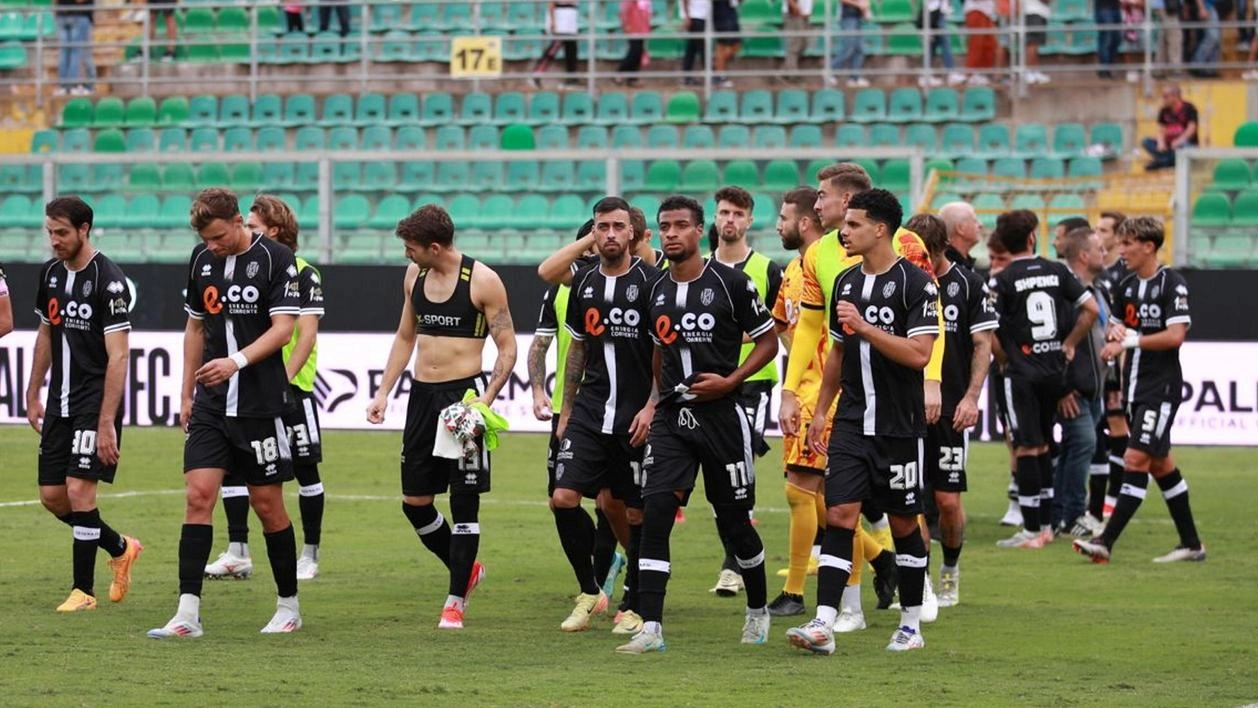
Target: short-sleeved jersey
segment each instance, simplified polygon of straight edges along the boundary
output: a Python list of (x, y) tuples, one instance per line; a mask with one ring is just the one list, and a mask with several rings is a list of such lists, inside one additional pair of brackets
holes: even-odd
[[(325, 312), (324, 297), (321, 275), (317, 269), (299, 256), (296, 260), (298, 271), (298, 282), (300, 289), (300, 316), (314, 316), (321, 319)], [(318, 346), (316, 342), (303, 366), (291, 381), (293, 385), (306, 392), (312, 392), (317, 372)], [(298, 342), (300, 323), (294, 330), (289, 342), (282, 349), (283, 360), (287, 363)]]
[[(803, 258), (804, 287), (800, 305), (812, 309), (827, 309), (832, 302), (833, 285), (839, 274), (862, 261), (861, 256), (850, 256), (842, 246), (837, 230), (826, 234), (808, 249)], [(934, 271), (932, 262), (922, 240), (914, 232), (900, 228), (891, 241), (895, 252), (933, 277)]]
[(752, 281), (745, 274), (706, 258), (703, 269), (695, 279), (685, 282), (675, 281), (671, 270), (657, 280), (651, 291), (651, 337), (662, 352), (661, 395), (666, 395), (679, 384), (696, 373), (712, 373), (726, 377), (738, 367), (743, 333), (754, 339), (771, 330), (773, 322)]
[(1062, 343), (1075, 319), (1074, 308), (1092, 298), (1091, 294), (1065, 264), (1035, 256), (1015, 259), (990, 282), (995, 298), (995, 309), (1000, 321), (998, 336), (1008, 360), (1006, 376), (1025, 380), (1064, 380), (1066, 364)]
[(938, 290), (929, 275), (901, 257), (885, 272), (877, 274), (864, 273), (863, 268), (849, 268), (836, 280), (829, 324), (831, 339), (844, 347), (841, 377), (842, 392), (835, 417), (835, 433), (842, 427), (867, 436), (918, 437), (925, 435), (924, 372), (898, 364), (879, 352), (870, 342), (841, 324), (837, 315), (838, 302), (849, 301), (855, 305), (868, 323), (898, 337), (939, 336)]
[(558, 284), (552, 286), (544, 293), (534, 336), (547, 336), (555, 338), (557, 344), (556, 371), (553, 394), (551, 399), (552, 411), (557, 414), (561, 409), (565, 366), (571, 338), (566, 329), (559, 326), (565, 318), (571, 290), (567, 285)]
[(46, 404), (46, 416), (65, 417), (98, 414), (103, 396), (108, 357), (105, 341), (106, 334), (129, 331), (130, 290), (122, 270), (102, 253), (97, 252), (83, 269), (71, 272), (61, 260), (53, 259), (43, 265), (37, 289), (35, 310), (42, 324), (49, 327), (51, 361), (49, 386)]
[[(204, 332), (203, 363), (236, 353), (256, 340), (270, 328), (272, 315), (301, 315), (301, 296), (295, 257), (290, 249), (266, 237), (255, 235), (248, 249), (242, 253), (219, 258), (210, 253), (202, 243), (194, 248), (190, 259), (185, 310), (192, 319), (201, 321)], [(282, 353), (277, 351), (232, 375), (227, 382), (212, 387), (197, 383), (194, 407), (231, 417), (276, 417), (287, 409), (290, 397)]]
[[(772, 312), (773, 318), (784, 331), (793, 333), (798, 322), (804, 286), (804, 280), (802, 264), (804, 258), (796, 257), (785, 268), (781, 285)], [(800, 380), (799, 391), (816, 391), (819, 387), (829, 342), (828, 338), (823, 337), (819, 341), (815, 352)]]
[[(772, 308), (780, 290), (783, 272), (781, 266), (762, 254), (752, 250), (744, 260), (731, 266), (743, 272), (755, 282), (758, 290), (767, 308)], [(747, 381), (761, 380), (776, 383), (778, 379), (778, 367), (776, 361), (771, 361), (761, 369), (748, 377)], [(754, 343), (743, 343), (740, 359), (744, 362), (754, 348)]]
[[(1188, 288), (1185, 280), (1177, 271), (1161, 266), (1152, 277), (1145, 281), (1133, 272), (1120, 284), (1116, 292), (1115, 315), (1121, 317), (1124, 325), (1142, 335), (1155, 334), (1177, 324), (1191, 325)], [(1144, 403), (1181, 402), (1183, 380), (1178, 348), (1164, 351), (1144, 350), (1137, 348), (1127, 353), (1123, 380), (1127, 383), (1127, 399), (1129, 403)]]
[(1095, 281), (1105, 294), (1112, 311), (1115, 300), (1115, 294), (1119, 285), (1130, 273), (1124, 260), (1120, 258), (1114, 263), (1104, 268)]
[(940, 292), (940, 305), (943, 311), (945, 346), (942, 367), (941, 398), (941, 416), (949, 419), (969, 386), (974, 351), (973, 334), (997, 329), (999, 321), (991, 304), (987, 286), (981, 277), (959, 262), (954, 262), (937, 278)]
[(606, 276), (598, 264), (580, 271), (574, 278), (564, 326), (573, 339), (585, 344), (585, 368), (580, 386), (573, 403), (573, 415), (593, 423), (603, 434), (627, 434), (632, 420), (646, 403), (651, 391), (653, 349), (650, 334), (650, 291), (661, 271), (634, 258), (627, 272), (618, 276)]
[(9, 297), (9, 291), (6, 278), (3, 264), (0, 264), (0, 297)]

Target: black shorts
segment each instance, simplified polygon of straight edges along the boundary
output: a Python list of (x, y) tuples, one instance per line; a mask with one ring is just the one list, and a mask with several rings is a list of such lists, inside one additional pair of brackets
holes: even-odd
[(664, 405), (657, 408), (643, 457), (642, 496), (686, 490), (683, 506), (687, 503), (700, 467), (703, 473), (706, 499), (715, 506), (730, 506), (749, 510), (753, 508), (755, 497), (755, 474), (750, 425), (740, 406), (731, 397), (705, 403)]
[(753, 443), (753, 452), (756, 457), (762, 457), (771, 449), (765, 440), (764, 432), (770, 413), (770, 402), (773, 391), (773, 382), (764, 380), (746, 381), (741, 386), (737, 396), (737, 400), (747, 416), (751, 426)]
[(951, 416), (942, 418), (937, 424), (928, 425), (925, 440), (924, 462), (926, 471), (925, 480), (931, 490), (943, 492), (967, 492), (966, 466), (968, 459), (968, 449), (969, 435), (968, 430), (958, 432), (953, 427)]
[(609, 489), (614, 498), (624, 501), (629, 507), (642, 508), (641, 486), (643, 447), (631, 447), (628, 435), (605, 434), (583, 421), (570, 420), (564, 438), (559, 445), (553, 476), (556, 487), (578, 491), (587, 498), (595, 498), (602, 489)]
[(1048, 18), (1038, 15), (1028, 14), (1025, 16), (1026, 28), (1026, 42), (1028, 46), (1034, 46), (1039, 47), (1047, 44), (1047, 32)]
[[(737, 33), (741, 31), (737, 10), (728, 2), (718, 1), (712, 3), (712, 14), (714, 31), (720, 33)], [(725, 36), (716, 38), (716, 43), (720, 45), (733, 46), (740, 45), (742, 41), (739, 36)]]
[(836, 427), (831, 436), (828, 448), (828, 465), (826, 473), (825, 494), (827, 506), (856, 502), (871, 502), (874, 507), (889, 514), (912, 515), (923, 513), (923, 461), (924, 447), (922, 439), (866, 436), (853, 429)]
[[(67, 477), (113, 483), (116, 472), (116, 465), (104, 465), (96, 453), (96, 442), (99, 418), (97, 413), (65, 417), (44, 417), (38, 454), (37, 477), (39, 486), (65, 486)], [(121, 415), (114, 419), (119, 448), (121, 449), (122, 436)]]
[(290, 440), (290, 447), (295, 464), (314, 464), (322, 461), (321, 429), (318, 412), (318, 404), (313, 394), (291, 385), (293, 405), (285, 414), (283, 418)]
[(236, 479), (253, 486), (279, 484), (293, 479), (292, 459), (288, 436), (282, 418), (227, 417), (221, 413), (207, 411), (194, 405), (187, 432), (184, 449), (184, 471), (207, 468), (228, 470)]
[(1160, 403), (1133, 403), (1129, 409), (1129, 424), (1131, 428), (1128, 448), (1138, 450), (1147, 454), (1154, 458), (1166, 458), (1171, 452), (1171, 428), (1180, 403), (1162, 402)]
[(436, 428), (441, 411), (450, 405), (462, 401), (468, 388), (480, 393), (486, 389), (483, 375), (439, 383), (414, 382), (411, 388), (403, 437), (401, 464), (401, 489), (404, 496), (427, 496), (444, 493), (448, 490), (453, 493), (484, 493), (490, 491), (490, 456), (479, 437), (476, 441), (481, 454), (469, 462), (436, 456), (433, 451), (436, 438)]
[(1037, 447), (1048, 445), (1052, 439), (1052, 431), (1059, 401), (1067, 392), (1061, 381), (1051, 380), (1034, 381), (1007, 376), (1004, 381), (1004, 395), (1014, 447)]
[[(990, 386), (988, 400), (993, 403), (996, 416), (1006, 439), (1010, 432), (1009, 419), (1005, 401), (1004, 388), (1005, 377), (993, 367), (989, 374)], [(995, 431), (993, 431), (992, 439), (996, 438)]]
[(559, 452), (560, 441), (556, 433), (557, 427), (559, 420), (559, 416), (557, 413), (552, 415), (546, 465), (548, 478), (547, 493), (548, 499), (552, 496), (555, 488), (555, 471), (556, 459)]

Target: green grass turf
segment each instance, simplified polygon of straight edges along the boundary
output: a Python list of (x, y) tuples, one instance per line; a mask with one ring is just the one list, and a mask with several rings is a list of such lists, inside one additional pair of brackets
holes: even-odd
[[(780, 705), (809, 703), (963, 705), (1236, 705), (1258, 700), (1258, 660), (1253, 639), (1257, 625), (1253, 452), (1240, 449), (1185, 449), (1178, 451), (1211, 560), (1203, 564), (1155, 565), (1149, 560), (1175, 545), (1174, 529), (1155, 491), (1127, 531), (1110, 566), (1092, 566), (1059, 541), (1043, 551), (999, 551), (992, 543), (1009, 532), (996, 524), (1005, 507), (1006, 463), (1003, 447), (987, 444), (972, 447), (968, 541), (962, 560), (962, 603), (925, 628), (926, 650), (902, 656), (883, 651), (898, 614), (872, 611), (872, 592), (866, 587), (868, 631), (840, 637), (835, 658), (806, 657), (786, 645), (782, 632), (794, 623), (776, 619), (768, 646), (741, 646), (742, 601), (709, 595), (720, 559), (708, 507), (696, 504), (673, 536), (673, 569), (665, 620), (668, 652), (638, 657), (614, 656), (609, 620), (578, 636), (558, 631), (576, 590), (544, 503), (544, 437), (509, 435), (494, 460), (494, 491), (483, 501), (481, 555), (490, 573), (469, 609), (464, 632), (435, 629), (447, 585), (444, 569), (419, 543), (398, 508), (397, 433), (328, 432), (323, 476), (329, 493), (320, 577), (301, 586), (305, 629), (292, 636), (258, 635), (273, 609), (274, 591), (257, 521), (252, 519), (256, 575), (249, 581), (206, 582), (203, 639), (153, 641), (144, 632), (167, 621), (176, 604), (177, 541), (182, 518), (181, 435), (175, 430), (127, 430), (119, 481), (99, 503), (105, 520), (146, 544), (126, 602), (67, 617), (54, 612), (70, 583), (70, 533), (33, 501), (36, 436), (28, 428), (0, 427), (0, 700), (6, 705), (303, 705), (469, 705)], [(759, 528), (768, 548), (771, 595), (781, 588), (773, 572), (785, 564), (787, 515), (775, 464), (761, 462)], [(99, 555), (97, 588), (104, 598), (109, 575)], [(216, 511), (216, 555), (226, 543), (221, 513)], [(815, 584), (810, 578), (806, 597), (811, 608)]]

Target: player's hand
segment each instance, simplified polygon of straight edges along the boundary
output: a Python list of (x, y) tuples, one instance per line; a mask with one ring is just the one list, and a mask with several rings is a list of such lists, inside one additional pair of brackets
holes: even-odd
[(973, 399), (969, 396), (965, 396), (958, 404), (953, 415), (953, 429), (959, 432), (972, 427), (977, 424), (979, 415), (977, 407), (977, 401)]
[(1106, 333), (1106, 340), (1111, 342), (1116, 341), (1121, 342), (1124, 338), (1126, 334), (1126, 327), (1118, 321), (1111, 321)]
[(38, 399), (32, 400), (28, 399), (27, 404), (27, 419), (32, 428), (38, 433), (42, 433), (42, 422), (45, 416), (45, 409), (42, 403)]
[(694, 395), (696, 401), (709, 401), (718, 399), (727, 395), (734, 390), (735, 386), (729, 378), (712, 373), (702, 373), (697, 375), (689, 386), (689, 393)]
[(1064, 396), (1059, 402), (1058, 407), (1058, 413), (1063, 419), (1072, 420), (1080, 415), (1080, 411), (1076, 395), (1073, 391)]
[(195, 373), (195, 379), (200, 383), (207, 386), (216, 386), (227, 382), (239, 369), (236, 363), (228, 357), (222, 357), (210, 361), (199, 368)]
[(822, 456), (827, 454), (828, 440), (825, 435), (826, 424), (824, 420), (820, 420), (815, 417), (809, 424), (807, 431), (807, 446), (815, 455)]
[(1101, 352), (1101, 358), (1106, 361), (1113, 361), (1120, 355), (1123, 350), (1121, 342), (1111, 341), (1105, 345)]
[(1062, 352), (1065, 358), (1068, 363), (1073, 361), (1076, 351), (1075, 346), (1063, 343), (1062, 348)]
[(106, 424), (102, 423), (97, 428), (96, 452), (99, 459), (105, 466), (112, 466), (118, 463), (120, 456), (116, 431), (112, 423)]
[(369, 423), (378, 425), (383, 423), (385, 419), (385, 414), (387, 406), (386, 401), (377, 396), (369, 405), (366, 412), (366, 417)]
[(925, 417), (928, 424), (934, 424), (939, 421), (941, 414), (942, 401), (941, 394), (941, 385), (939, 381), (925, 380), (924, 385)]
[(547, 421), (552, 419), (553, 415), (551, 399), (543, 393), (533, 393), (533, 414), (538, 421)]
[(793, 391), (783, 390), (779, 410), (779, 425), (784, 435), (799, 436), (800, 412), (797, 395)]
[(182, 430), (186, 433), (188, 429), (193, 405), (193, 400), (191, 397), (182, 399), (180, 413), (180, 423)]
[(846, 300), (841, 300), (838, 304), (835, 311), (840, 323), (844, 326), (845, 331), (849, 331), (862, 336), (868, 326), (869, 326), (855, 304)]
[(555, 430), (555, 437), (559, 440), (563, 440), (565, 435), (567, 426), (569, 422), (569, 413), (565, 411), (560, 414)]
[(464, 402), (468, 407), (478, 404), (482, 404), (489, 408), (494, 401), (487, 399), (482, 395), (471, 398)]
[(648, 438), (652, 421), (655, 413), (655, 403), (648, 402), (635, 416), (629, 425), (630, 443), (632, 447), (640, 447), (645, 444)]

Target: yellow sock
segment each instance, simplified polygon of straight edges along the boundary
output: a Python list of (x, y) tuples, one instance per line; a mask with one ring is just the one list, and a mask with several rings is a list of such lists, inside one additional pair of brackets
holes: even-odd
[(815, 494), (816, 515), (818, 528), (825, 528), (827, 525), (827, 508), (825, 500), (824, 486), (819, 490)]
[(852, 570), (847, 583), (848, 586), (859, 586), (862, 576), (862, 570), (865, 563), (863, 552), (863, 548), (869, 537), (858, 522), (854, 533), (853, 544)]
[(784, 592), (797, 595), (803, 595), (806, 572), (812, 546), (818, 527), (813, 493), (788, 482), (785, 485), (785, 494), (790, 508), (789, 531), (789, 566)]
[(858, 540), (857, 542), (861, 544), (859, 553), (854, 554), (870, 563), (880, 555), (884, 548), (871, 533), (863, 532), (858, 534)]

